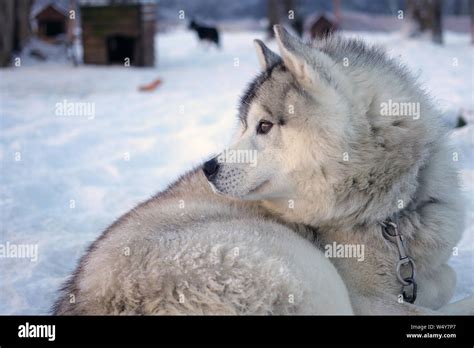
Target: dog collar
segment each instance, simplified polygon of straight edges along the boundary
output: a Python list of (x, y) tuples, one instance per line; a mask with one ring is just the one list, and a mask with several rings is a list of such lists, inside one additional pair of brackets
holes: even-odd
[[(406, 253), (406, 242), (402, 234), (399, 232), (398, 225), (389, 218), (380, 223), (382, 227), (382, 234), (385, 239), (397, 246), (399, 258), (396, 265), (396, 276), (398, 281), (403, 285), (401, 290), (403, 298), (406, 302), (413, 303), (415, 302), (417, 294), (416, 271), (415, 261)], [(402, 270), (406, 269), (408, 268), (410, 276), (402, 276)]]

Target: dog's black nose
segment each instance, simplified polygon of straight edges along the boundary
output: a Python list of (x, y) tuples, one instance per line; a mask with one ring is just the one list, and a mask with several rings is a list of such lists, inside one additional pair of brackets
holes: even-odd
[(216, 158), (212, 158), (212, 159), (208, 161), (203, 164), (203, 171), (207, 178), (210, 179), (216, 174), (219, 168), (219, 164)]

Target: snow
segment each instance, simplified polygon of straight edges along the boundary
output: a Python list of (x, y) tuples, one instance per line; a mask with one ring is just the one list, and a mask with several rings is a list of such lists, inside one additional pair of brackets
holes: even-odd
[[(153, 68), (83, 66), (75, 68), (62, 61), (39, 63), (31, 59), (22, 59), (22, 66), (0, 70), (1, 113), (0, 156), (1, 173), (0, 184), (0, 243), (37, 244), (39, 249), (38, 260), (0, 258), (0, 314), (47, 314), (60, 285), (71, 272), (85, 249), (114, 219), (163, 188), (184, 171), (198, 164), (224, 147), (237, 124), (236, 113), (238, 99), (244, 87), (259, 69), (251, 40), (265, 36), (263, 32), (243, 32), (223, 33), (223, 50), (201, 47), (191, 32), (177, 31), (157, 35), (158, 66)], [(392, 55), (400, 55), (410, 68), (416, 72), (451, 120), (460, 109), (473, 110), (472, 86), (469, 82), (473, 72), (472, 61), (473, 49), (466, 34), (447, 33), (445, 46), (435, 46), (428, 42), (403, 38), (397, 34), (359, 33), (364, 39), (385, 45)], [(473, 152), (474, 117), (470, 117), (470, 125), (452, 132), (453, 143), (459, 152), (459, 163), (467, 200), (466, 232), (459, 246), (458, 254), (450, 262), (457, 270), (459, 281), (455, 296), (456, 300), (474, 292), (474, 242), (474, 169)], [(88, 103), (94, 106), (94, 115), (57, 115), (56, 104), (66, 102)], [(161, 78), (164, 83), (154, 92), (138, 92), (138, 86), (152, 81)], [(453, 67), (454, 57), (458, 64)]]

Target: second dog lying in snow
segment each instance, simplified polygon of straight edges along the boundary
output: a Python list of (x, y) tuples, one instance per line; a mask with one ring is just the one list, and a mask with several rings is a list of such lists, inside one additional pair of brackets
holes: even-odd
[[(233, 145), (218, 157), (205, 163), (202, 170), (191, 171), (167, 190), (134, 209), (116, 222), (93, 244), (64, 290), (54, 309), (56, 314), (355, 314), (421, 314), (446, 313), (473, 313), (473, 298), (446, 306), (454, 291), (455, 273), (446, 263), (461, 235), (463, 216), (457, 177), (438, 114), (414, 80), (397, 64), (386, 58), (384, 54), (357, 41), (331, 37), (314, 47), (304, 44), (279, 27), (275, 27), (281, 58), (257, 41), (257, 51), (263, 71), (252, 83), (244, 95), (239, 113), (243, 123)], [(364, 255), (362, 259), (335, 254), (330, 263), (317, 246), (338, 245), (364, 245)], [(381, 114), (381, 105), (388, 102), (418, 103), (420, 116)], [(225, 160), (235, 151), (256, 152), (259, 158), (255, 166)]]

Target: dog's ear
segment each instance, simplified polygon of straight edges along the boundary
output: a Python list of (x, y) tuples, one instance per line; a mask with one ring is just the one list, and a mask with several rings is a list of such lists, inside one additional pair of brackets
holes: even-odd
[(280, 63), (281, 59), (277, 54), (272, 51), (260, 40), (256, 39), (254, 42), (258, 59), (262, 70), (264, 71), (275, 64)]
[(311, 49), (297, 38), (288, 33), (281, 25), (275, 25), (274, 28), (275, 35), (279, 48), (281, 56), (285, 65), (288, 69), (296, 78), (300, 82), (307, 87), (314, 86), (319, 79), (319, 75), (315, 68), (316, 65), (314, 59), (315, 52), (311, 54)]

